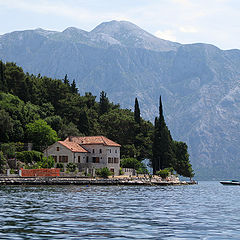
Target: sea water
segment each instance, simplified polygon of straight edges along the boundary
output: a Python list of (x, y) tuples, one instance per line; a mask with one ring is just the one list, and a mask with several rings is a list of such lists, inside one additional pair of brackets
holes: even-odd
[(225, 186), (217, 182), (199, 182), (199, 185), (179, 186), (0, 186), (0, 239), (125, 239), (240, 239), (240, 186)]

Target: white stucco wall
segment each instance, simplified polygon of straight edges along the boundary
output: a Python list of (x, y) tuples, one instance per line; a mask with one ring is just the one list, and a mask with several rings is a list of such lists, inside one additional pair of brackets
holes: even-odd
[[(48, 157), (49, 156), (57, 156), (57, 164), (59, 161), (59, 156), (68, 156), (68, 163), (78, 163), (78, 156), (80, 156), (80, 160), (83, 161), (85, 160), (85, 157), (87, 153), (79, 153), (73, 152), (69, 149), (61, 144), (57, 142), (56, 142), (47, 149), (44, 152), (44, 156)], [(59, 148), (59, 151), (57, 151), (57, 148)]]
[[(111, 170), (112, 169), (114, 169), (114, 175), (119, 175), (120, 163), (120, 147), (113, 147), (101, 145), (87, 144), (89, 145), (81, 145), (90, 152), (89, 155), (89, 161), (86, 167), (93, 168), (100, 168), (107, 167)], [(108, 159), (109, 157), (114, 158), (118, 158), (118, 163), (108, 163)], [(93, 157), (99, 157), (99, 163), (93, 163), (92, 160)], [(100, 150), (101, 148), (101, 152), (100, 154)]]
[[(68, 156), (68, 163), (72, 163), (74, 163), (78, 165), (81, 171), (87, 168), (91, 169), (96, 168), (100, 168), (107, 167), (111, 170), (112, 169), (114, 169), (114, 175), (119, 175), (120, 163), (120, 147), (113, 147), (101, 145), (83, 145), (84, 148), (90, 152), (88, 153), (81, 153), (73, 152), (69, 149), (61, 144), (57, 142), (56, 143), (52, 145), (47, 149), (44, 152), (44, 156), (48, 157), (49, 156), (57, 156), (57, 164), (59, 161), (59, 156)], [(108, 163), (108, 159), (109, 157), (118, 159), (118, 163)], [(95, 157), (99, 157), (99, 163), (93, 163), (92, 158)], [(80, 164), (78, 161), (78, 156), (80, 156)], [(57, 148), (59, 148), (59, 151), (57, 151)], [(88, 158), (88, 163), (87, 160), (87, 156)], [(65, 166), (67, 163), (64, 163)], [(101, 148), (101, 152), (100, 154), (100, 150)]]

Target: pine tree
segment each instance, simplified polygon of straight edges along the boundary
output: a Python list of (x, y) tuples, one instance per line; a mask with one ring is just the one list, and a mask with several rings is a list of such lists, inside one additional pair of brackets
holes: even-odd
[(75, 79), (74, 79), (71, 85), (71, 91), (73, 94), (77, 94), (78, 92), (78, 87), (77, 89), (76, 84)]
[(107, 112), (109, 111), (110, 106), (109, 99), (107, 97), (105, 92), (103, 90), (100, 94), (99, 110), (100, 115), (102, 115)]
[(77, 126), (80, 132), (84, 134), (85, 135), (90, 135), (90, 124), (89, 117), (86, 111), (86, 109), (82, 109), (81, 113), (80, 111), (79, 120)]
[(63, 82), (69, 86), (70, 86), (70, 85), (67, 74), (66, 74), (64, 78)]

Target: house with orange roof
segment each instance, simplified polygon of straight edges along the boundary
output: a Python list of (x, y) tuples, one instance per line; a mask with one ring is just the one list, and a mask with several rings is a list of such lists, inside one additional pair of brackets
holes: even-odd
[(48, 147), (44, 152), (45, 157), (52, 156), (56, 163), (63, 163), (65, 167), (69, 163), (75, 163), (78, 167), (79, 171), (83, 171), (91, 173), (95, 172), (95, 169), (106, 167), (108, 167), (110, 171), (112, 171), (114, 175), (119, 175), (120, 165), (120, 149), (121, 145), (103, 136), (88, 136), (82, 137), (74, 136), (70, 136), (63, 141), (59, 141)]

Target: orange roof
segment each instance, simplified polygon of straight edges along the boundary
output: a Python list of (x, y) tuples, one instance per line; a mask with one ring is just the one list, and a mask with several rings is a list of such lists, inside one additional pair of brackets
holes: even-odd
[(76, 142), (62, 141), (58, 141), (58, 143), (59, 143), (71, 150), (73, 152), (84, 152), (86, 153), (89, 152), (77, 143)]
[(72, 136), (72, 137), (65, 139), (64, 142), (74, 142), (83, 145), (92, 145), (90, 144), (97, 145), (102, 145), (109, 146), (120, 147), (121, 145), (103, 136), (94, 136), (78, 137)]

